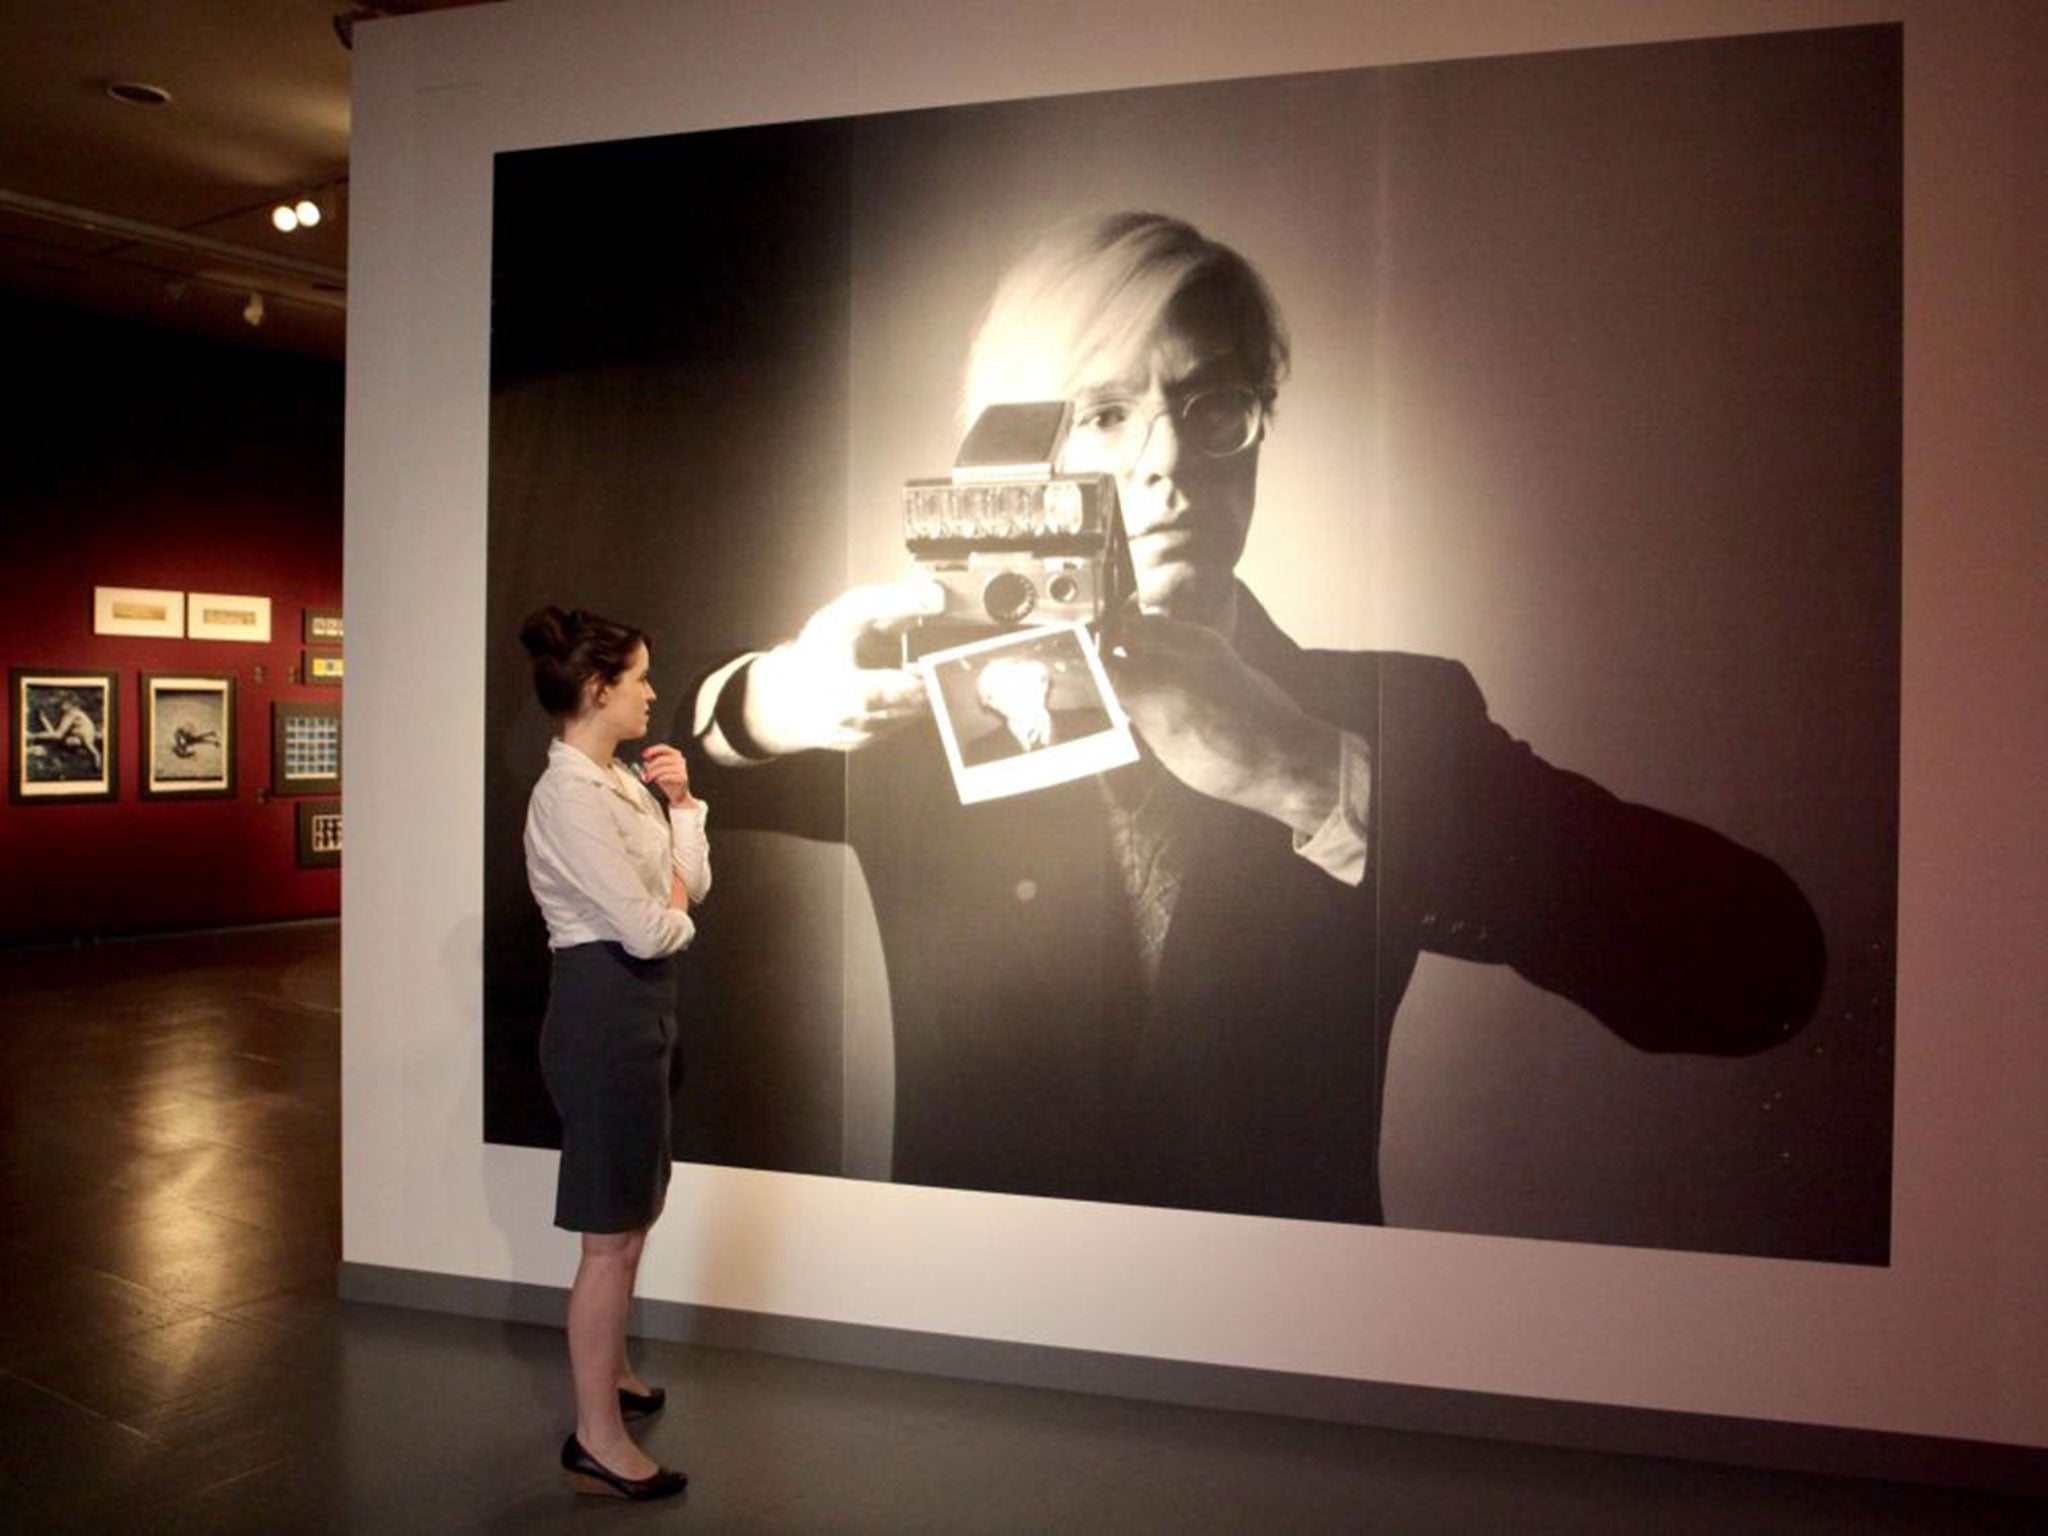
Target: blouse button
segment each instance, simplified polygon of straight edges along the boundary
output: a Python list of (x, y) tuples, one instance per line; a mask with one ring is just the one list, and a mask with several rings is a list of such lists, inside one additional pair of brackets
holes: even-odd
[(1036, 882), (1029, 878), (1018, 880), (1014, 887), (1014, 893), (1016, 900), (1020, 903), (1029, 903), (1035, 900), (1038, 894), (1038, 886)]

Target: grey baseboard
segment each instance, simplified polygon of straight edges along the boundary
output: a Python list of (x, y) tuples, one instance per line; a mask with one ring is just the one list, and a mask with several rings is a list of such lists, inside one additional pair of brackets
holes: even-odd
[[(1450, 1390), (1141, 1357), (643, 1300), (636, 1302), (631, 1331), (639, 1337), (951, 1378), (1571, 1449), (1964, 1488), (2048, 1498), (2048, 1458), (2036, 1447)], [(560, 1327), (566, 1293), (558, 1288), (344, 1262), (337, 1283), (343, 1300)]]

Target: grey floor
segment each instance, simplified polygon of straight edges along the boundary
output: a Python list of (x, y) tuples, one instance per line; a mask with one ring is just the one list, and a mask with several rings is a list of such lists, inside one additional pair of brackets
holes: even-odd
[(567, 1420), (559, 1331), (345, 1303), (333, 1294), (339, 1252), (337, 931), (321, 924), (0, 954), (0, 1529), (12, 1531), (543, 1531), (658, 1526), (731, 1533), (1002, 1533), (1491, 1532), (1623, 1533), (2042, 1532), (2048, 1506), (1981, 1494), (1524, 1447), (990, 1386), (667, 1344), (645, 1346), (642, 1367), (671, 1388), (672, 1406), (643, 1436), (656, 1455), (693, 1473), (684, 1499), (648, 1507), (572, 1497), (557, 1484), (553, 1459)]

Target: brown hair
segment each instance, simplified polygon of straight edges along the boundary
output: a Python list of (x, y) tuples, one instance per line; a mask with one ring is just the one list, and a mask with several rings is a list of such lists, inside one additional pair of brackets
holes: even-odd
[(615, 684), (633, 662), (637, 650), (648, 643), (643, 631), (579, 609), (565, 611), (551, 604), (534, 612), (522, 623), (519, 639), (533, 660), (534, 686), (539, 702), (549, 715), (561, 720), (576, 714), (583, 704), (585, 687), (593, 678), (603, 687)]

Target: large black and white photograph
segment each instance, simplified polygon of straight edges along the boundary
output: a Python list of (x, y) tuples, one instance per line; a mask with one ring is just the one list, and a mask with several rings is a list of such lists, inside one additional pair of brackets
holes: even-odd
[(231, 797), (234, 792), (235, 745), (234, 678), (226, 674), (188, 675), (146, 674), (141, 682), (144, 734), (143, 796), (150, 798), (198, 798)]
[(118, 775), (116, 675), (110, 672), (54, 669), (15, 669), (10, 673), (12, 757), (9, 794), (17, 802), (107, 800), (117, 796)]
[[(720, 835), (720, 880), (683, 971), (677, 1154), (697, 1162), (1129, 1206), (1867, 1264), (1888, 1262), (1899, 749), (1901, 366), (1901, 33), (1861, 27), (1160, 87), (501, 152), (493, 187), (483, 1062), (486, 1141), (559, 1144), (535, 1049), (548, 983), (545, 936), (523, 876), (520, 822), (549, 738), (516, 636), (523, 615), (558, 600), (647, 626), (656, 739), (679, 745)], [(960, 793), (970, 744), (1065, 703), (1026, 626), (1077, 624), (1137, 760), (981, 800)], [(1046, 448), (998, 464), (1020, 521), (961, 491), (941, 542), (914, 510), (967, 461), (991, 406), (1057, 424)], [(957, 648), (1020, 662), (973, 700), (925, 661)]]

